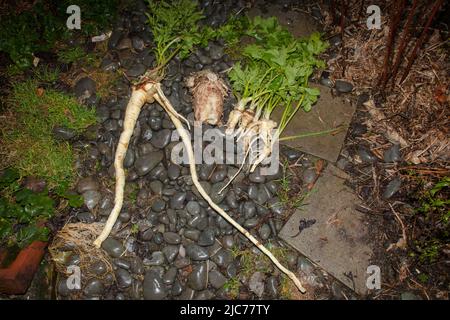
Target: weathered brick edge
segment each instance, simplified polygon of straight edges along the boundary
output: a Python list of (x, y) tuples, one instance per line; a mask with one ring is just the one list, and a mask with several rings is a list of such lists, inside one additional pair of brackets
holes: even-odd
[(24, 294), (27, 290), (34, 276), (45, 253), (47, 242), (35, 241), (21, 251), (19, 253), (14, 261), (6, 268), (0, 269), (0, 292), (6, 294)]

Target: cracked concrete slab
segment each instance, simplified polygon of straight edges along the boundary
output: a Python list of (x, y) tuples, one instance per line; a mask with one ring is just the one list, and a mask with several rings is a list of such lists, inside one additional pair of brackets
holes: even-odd
[[(371, 246), (367, 240), (368, 227), (363, 221), (361, 214), (355, 210), (355, 206), (361, 202), (351, 189), (343, 184), (348, 175), (334, 166), (329, 164), (317, 181), (310, 196), (306, 200), (306, 205), (294, 213), (279, 233), (281, 238), (305, 256), (353, 290), (359, 294), (363, 295), (367, 293), (366, 283), (367, 275), (367, 269), (372, 252)], [(299, 233), (299, 225), (302, 219), (309, 220), (316, 219), (315, 223)]]
[[(309, 113), (299, 110), (284, 131), (282, 137), (292, 136), (307, 133), (317, 132), (332, 129), (342, 125), (342, 130), (334, 134), (329, 134), (284, 141), (282, 143), (291, 147), (334, 163), (337, 161), (341, 150), (353, 115), (355, 111), (355, 106), (331, 95), (331, 89), (320, 85), (311, 84), (311, 87), (319, 88), (321, 94), (317, 102)], [(282, 110), (279, 108), (274, 111), (273, 117), (276, 122), (281, 118)]]

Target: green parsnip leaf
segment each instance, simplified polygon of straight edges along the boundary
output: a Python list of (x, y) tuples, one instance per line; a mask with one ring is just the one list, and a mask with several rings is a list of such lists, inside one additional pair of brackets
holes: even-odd
[(148, 20), (148, 24), (151, 28), (155, 44), (154, 51), (156, 55), (156, 65), (161, 71), (162, 75), (164, 72), (164, 67), (176, 54), (182, 59), (187, 57), (192, 51), (195, 46), (199, 45), (206, 46), (209, 40), (216, 36), (216, 32), (209, 27), (200, 28), (199, 21), (204, 17), (196, 2), (191, 0), (159, 1), (148, 0), (149, 11), (147, 14)]
[[(238, 43), (233, 37), (251, 36), (255, 41), (241, 49), (243, 57), (243, 64), (237, 63), (229, 73), (234, 92), (241, 97), (253, 97), (253, 102), (269, 116), (275, 107), (284, 107), (284, 114), (278, 129), (282, 131), (298, 109), (292, 106), (292, 102), (299, 101), (296, 105), (309, 112), (320, 94), (319, 89), (308, 88), (308, 80), (315, 68), (324, 66), (324, 62), (316, 57), (328, 47), (327, 43), (322, 41), (319, 33), (314, 33), (305, 38), (297, 39), (285, 28), (280, 25), (275, 17), (266, 19), (256, 16), (253, 20), (247, 19), (241, 19), (238, 24), (232, 21), (221, 28), (217, 35), (222, 36), (229, 43)], [(239, 29), (245, 25), (246, 29)]]

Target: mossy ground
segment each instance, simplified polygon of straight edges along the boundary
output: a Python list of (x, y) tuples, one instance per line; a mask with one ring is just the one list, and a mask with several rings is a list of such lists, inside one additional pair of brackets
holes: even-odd
[[(253, 248), (247, 248), (243, 250), (238, 247), (231, 248), (232, 255), (240, 260), (240, 272), (238, 276), (230, 278), (224, 285), (224, 288), (231, 299), (237, 299), (239, 296), (241, 285), (240, 278), (243, 277), (248, 279), (254, 272), (258, 271), (267, 274), (272, 274), (274, 266), (271, 260), (261, 252), (255, 253)], [(287, 254), (289, 250), (287, 248), (275, 246), (270, 242), (265, 245), (279, 261), (283, 265), (287, 265)], [(293, 289), (290, 285), (291, 281), (287, 276), (281, 274), (281, 281), (279, 286), (280, 296), (284, 299), (289, 299)]]
[(74, 160), (74, 156), (71, 146), (66, 142), (59, 142), (54, 139), (52, 131), (55, 126), (62, 126), (73, 130), (77, 133), (81, 133), (84, 129), (95, 122), (95, 111), (78, 104), (74, 98), (54, 90), (40, 88), (36, 80), (26, 80), (26, 81), (14, 83), (8, 103), (9, 109), (7, 114), (3, 116), (3, 123), (0, 135), (3, 156), (1, 167), (13, 166), (19, 170), (21, 176), (34, 176), (41, 177), (47, 180), (50, 187), (56, 186), (67, 180), (71, 180), (73, 176), (72, 164)]
[(33, 78), (38, 81), (42, 83), (51, 83), (49, 84), (55, 83), (58, 79), (60, 75), (60, 71), (58, 67), (54, 68), (50, 67), (47, 65), (41, 65), (36, 68), (33, 69)]
[(62, 76), (63, 81), (70, 86), (74, 86), (77, 80), (78, 80), (82, 77), (87, 76), (94, 80), (96, 84), (96, 93), (98, 97), (102, 98), (110, 96), (113, 93), (115, 86), (122, 74), (118, 71), (107, 71), (102, 69), (101, 65), (103, 58), (107, 53), (107, 43), (106, 41), (98, 43), (93, 51), (87, 52), (80, 46), (71, 47), (66, 44), (58, 48), (58, 61), (63, 63), (72, 64), (71, 71)]
[(58, 60), (62, 62), (67, 64), (75, 62), (85, 58), (89, 60), (91, 59), (91, 55), (87, 55), (83, 49), (79, 46), (76, 46), (72, 47), (68, 47), (61, 49), (63, 50), (58, 51)]
[(43, 89), (39, 88), (36, 82), (32, 80), (30, 80), (13, 84), (12, 96), (10, 101), (17, 115), (18, 123), (24, 131), (35, 137), (39, 137), (49, 134), (54, 126), (63, 126), (74, 130), (79, 133), (87, 127), (95, 122), (95, 112), (77, 103), (75, 99), (67, 95), (51, 89)]

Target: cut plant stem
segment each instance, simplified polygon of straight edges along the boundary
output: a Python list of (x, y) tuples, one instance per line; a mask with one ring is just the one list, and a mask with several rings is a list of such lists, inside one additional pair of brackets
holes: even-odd
[(275, 134), (272, 133), (272, 130), (276, 128), (277, 123), (269, 119), (262, 119), (260, 125), (259, 136), (262, 141), (264, 145), (261, 152), (258, 157), (252, 165), (250, 172), (253, 172), (259, 164), (263, 162), (267, 158), (271, 155), (273, 148), (274, 143), (278, 140), (279, 130), (276, 130)]
[(321, 131), (316, 132), (312, 132), (304, 133), (292, 136), (287, 136), (279, 138), (279, 141), (286, 141), (291, 140), (308, 137), (319, 136), (327, 134), (335, 134), (341, 131), (343, 127), (337, 127), (337, 128)]
[(230, 113), (228, 121), (226, 125), (227, 130), (226, 128), (225, 134), (228, 135), (232, 135), (235, 128), (240, 121), (246, 106), (251, 100), (251, 98), (244, 98), (239, 100), (235, 108)]
[(251, 107), (243, 112), (241, 116), (241, 120), (239, 128), (236, 133), (236, 135), (237, 135), (247, 128), (247, 127), (253, 120), (255, 112), (254, 111)]

